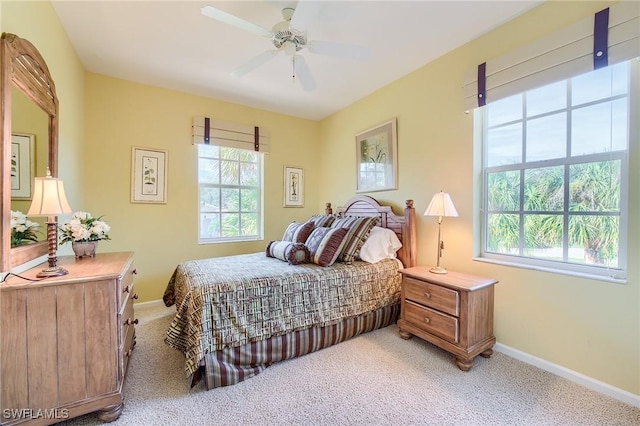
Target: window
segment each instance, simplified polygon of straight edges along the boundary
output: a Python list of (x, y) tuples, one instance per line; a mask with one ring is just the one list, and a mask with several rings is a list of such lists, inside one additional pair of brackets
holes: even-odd
[(626, 279), (627, 196), (628, 190), (628, 149), (631, 126), (629, 117), (638, 117), (638, 111), (630, 111), (630, 95), (637, 96), (637, 88), (631, 90), (630, 85), (637, 76), (637, 59), (604, 68), (487, 104), (483, 112), (483, 174), (482, 257), (530, 267), (536, 267), (565, 272)]
[(198, 144), (199, 219), (199, 243), (225, 242), (262, 239), (262, 156), (259, 152), (213, 145)]

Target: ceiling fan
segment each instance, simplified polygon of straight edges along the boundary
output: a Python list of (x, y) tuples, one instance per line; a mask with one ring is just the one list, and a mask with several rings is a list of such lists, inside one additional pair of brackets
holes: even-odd
[(275, 57), (282, 51), (292, 60), (293, 78), (299, 77), (300, 84), (305, 91), (315, 90), (316, 84), (305, 59), (299, 52), (305, 49), (312, 53), (328, 55), (343, 58), (365, 60), (369, 55), (369, 51), (366, 47), (325, 41), (308, 40), (306, 32), (307, 24), (317, 13), (321, 2), (309, 2), (299, 1), (296, 8), (288, 7), (282, 8), (283, 21), (277, 23), (269, 30), (261, 26), (211, 6), (206, 6), (201, 9), (201, 14), (219, 21), (270, 39), (276, 50), (268, 50), (257, 56), (235, 69), (231, 74), (236, 77), (240, 77), (257, 68)]

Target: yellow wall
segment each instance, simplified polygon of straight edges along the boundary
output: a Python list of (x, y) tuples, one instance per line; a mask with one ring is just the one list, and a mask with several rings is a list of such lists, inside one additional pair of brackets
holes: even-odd
[[(134, 250), (137, 269), (136, 288), (142, 302), (160, 299), (176, 264), (186, 260), (260, 251), (264, 250), (266, 241), (280, 239), (287, 224), (294, 220), (304, 220), (316, 212), (318, 179), (318, 123), (201, 97), (116, 79), (96, 74), (86, 73), (86, 132), (84, 141), (87, 154), (84, 159), (85, 171), (82, 177), (85, 203), (74, 208), (89, 211), (95, 216), (103, 215), (112, 228), (110, 234), (112, 241), (100, 243), (98, 251)], [(191, 124), (194, 116), (210, 116), (220, 120), (259, 126), (270, 131), (270, 152), (264, 159), (265, 239), (260, 241), (226, 244), (197, 245), (197, 147), (191, 144)], [(168, 150), (167, 204), (143, 204), (130, 202), (131, 184), (131, 151), (133, 146)], [(285, 165), (303, 167), (305, 174), (305, 208), (283, 208), (283, 174)]]
[[(392, 117), (398, 117), (399, 190), (370, 194), (401, 209), (405, 199), (414, 198), (418, 214), (419, 262), (427, 265), (435, 261), (437, 223), (421, 215), (434, 192), (443, 189), (451, 194), (461, 217), (444, 220), (443, 228), (447, 245), (442, 263), (449, 268), (497, 278), (495, 330), (499, 342), (640, 396), (640, 274), (638, 265), (640, 234), (640, 194), (631, 190), (628, 248), (630, 263), (628, 284), (622, 285), (474, 262), (474, 222), (477, 218), (477, 195), (473, 192), (478, 176), (474, 171), (473, 116), (462, 113), (461, 84), (463, 73), (480, 63), (587, 16), (610, 3), (606, 2), (549, 2), (471, 42), (318, 123), (83, 72), (48, 2), (1, 2), (0, 21), (2, 31), (14, 32), (34, 42), (49, 64), (60, 96), (61, 117), (60, 134), (61, 173), (73, 208), (103, 215), (112, 226), (112, 241), (101, 243), (99, 251), (134, 250), (139, 273), (137, 288), (142, 300), (158, 300), (174, 267), (182, 260), (262, 250), (265, 242), (198, 246), (196, 240), (195, 148), (190, 145), (190, 126), (193, 115), (210, 115), (225, 120), (267, 127), (271, 133), (271, 152), (265, 160), (266, 204), (265, 240), (278, 239), (287, 223), (323, 210), (326, 200), (338, 205), (353, 195), (355, 188), (355, 159), (354, 134)], [(150, 147), (168, 150), (168, 201), (167, 205), (130, 204), (130, 167), (132, 146)], [(282, 173), (284, 164), (305, 168), (307, 205), (304, 209), (282, 209)], [(639, 188), (638, 141), (632, 141), (632, 188)]]
[(612, 385), (640, 396), (640, 274), (637, 260), (640, 256), (640, 194), (632, 188), (639, 188), (639, 142), (634, 140), (631, 147), (632, 166), (628, 244), (629, 270), (628, 284), (624, 285), (502, 266), (474, 261), (474, 222), (479, 219), (477, 184), (479, 176), (474, 154), (473, 114), (463, 114), (461, 87), (464, 73), (481, 63), (585, 17), (608, 6), (611, 2), (549, 2), (461, 47), (331, 116), (321, 122), (322, 180), (327, 183), (319, 189), (319, 201), (330, 199), (338, 203), (352, 195), (356, 188), (354, 134), (393, 117), (398, 117), (399, 190), (371, 193), (376, 198), (402, 208), (406, 199), (414, 199), (418, 215), (418, 258), (420, 264), (434, 264), (436, 259), (437, 225), (435, 219), (422, 216), (433, 194), (441, 190), (449, 192), (461, 216), (445, 219), (442, 226), (446, 245), (442, 261), (447, 268), (496, 278), (495, 331), (498, 342)]

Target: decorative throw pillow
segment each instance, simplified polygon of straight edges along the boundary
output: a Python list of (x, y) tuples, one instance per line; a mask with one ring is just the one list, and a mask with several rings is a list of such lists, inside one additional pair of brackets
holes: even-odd
[(266, 255), (269, 257), (273, 257), (281, 260), (286, 261), (290, 264), (294, 265), (302, 263), (309, 263), (310, 255), (308, 248), (303, 243), (296, 243), (289, 241), (270, 241), (266, 247)]
[(353, 262), (358, 254), (361, 247), (373, 227), (380, 221), (378, 216), (359, 217), (355, 216), (348, 216), (336, 219), (331, 225), (332, 228), (347, 228), (348, 230), (344, 245), (338, 256), (337, 261), (347, 263)]
[(298, 243), (305, 243), (309, 235), (314, 228), (313, 222), (297, 223), (299, 222), (292, 222), (286, 229), (282, 238), (283, 241), (288, 241)]
[(331, 214), (318, 214), (311, 216), (308, 222), (312, 222), (316, 228), (321, 227), (327, 227), (331, 225), (334, 221), (336, 218), (336, 216)]
[(393, 230), (387, 228), (383, 228), (375, 225), (371, 230), (369, 235), (362, 246), (359, 253), (359, 258), (370, 263), (375, 263), (383, 259), (397, 257), (397, 252), (402, 246), (402, 244)]
[(334, 263), (344, 244), (348, 229), (338, 228), (318, 227), (312, 231), (305, 244), (309, 250), (311, 262), (321, 266), (329, 266)]

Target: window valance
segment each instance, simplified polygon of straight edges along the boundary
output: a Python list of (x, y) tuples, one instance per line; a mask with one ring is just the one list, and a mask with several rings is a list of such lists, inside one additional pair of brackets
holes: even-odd
[[(463, 109), (467, 111), (490, 102), (587, 72), (599, 67), (604, 55), (610, 65), (640, 56), (640, 1), (622, 1), (595, 15), (504, 55), (486, 62), (466, 73), (463, 82)], [(603, 41), (608, 50), (603, 52)], [(598, 34), (600, 28), (604, 30), (604, 34)]]
[(265, 153), (269, 151), (268, 132), (263, 128), (218, 120), (212, 118), (198, 116), (193, 118), (192, 135), (192, 144), (209, 144), (234, 148), (258, 151)]

